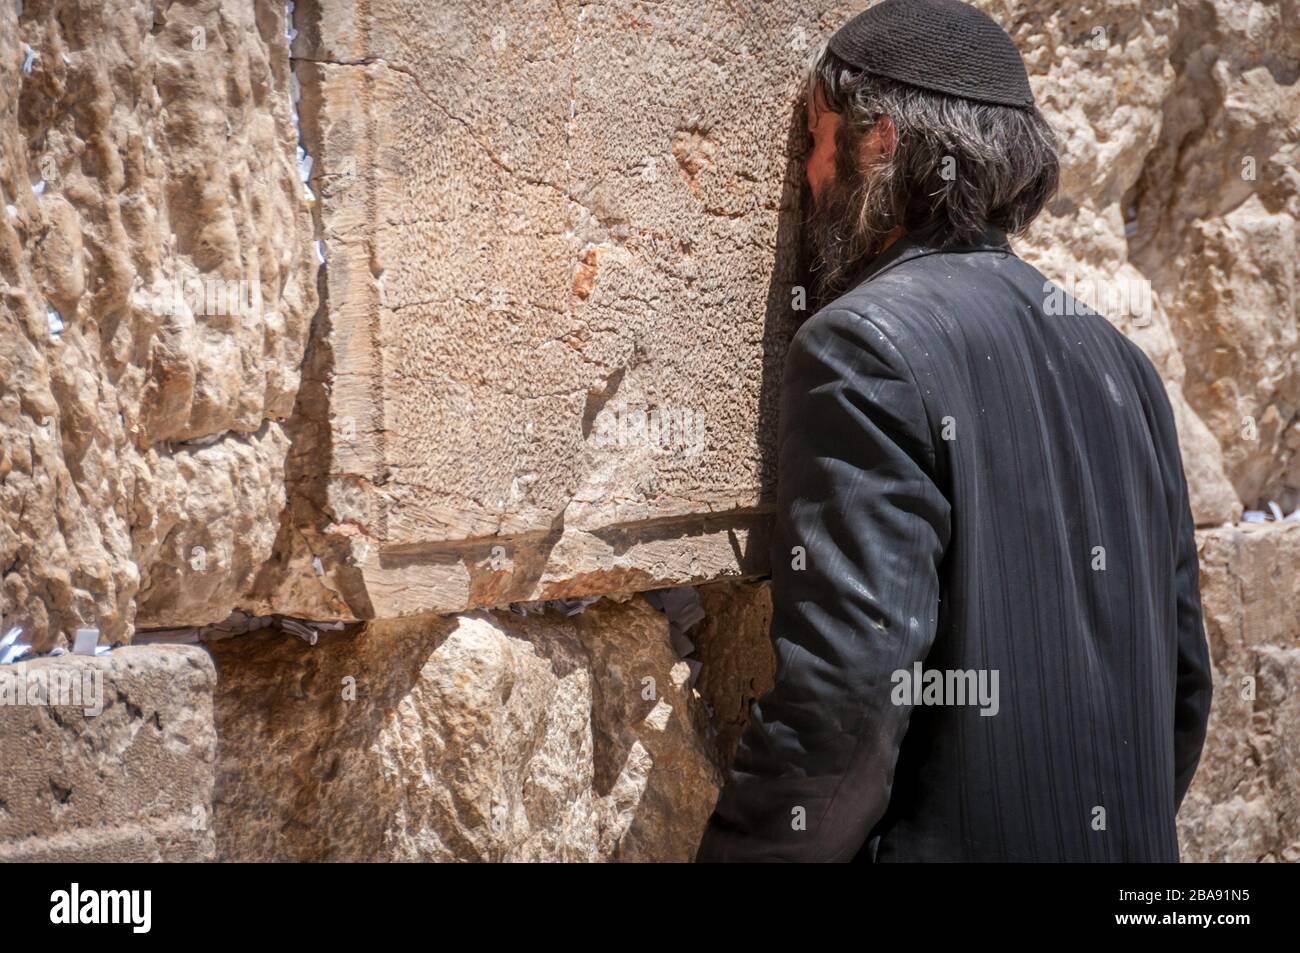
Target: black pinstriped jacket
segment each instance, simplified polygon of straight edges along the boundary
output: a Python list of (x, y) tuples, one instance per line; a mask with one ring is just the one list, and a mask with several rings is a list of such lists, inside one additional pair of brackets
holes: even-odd
[(1201, 756), (1211, 696), (1192, 519), (1170, 403), (1150, 360), (1102, 317), (1070, 299), (1011, 251), (1003, 234), (992, 229), (976, 245), (940, 251), (920, 239), (902, 239), (870, 263), (855, 288), (809, 318), (794, 338), (784, 376), (779, 440), (778, 515), (772, 550), (773, 642), (778, 665), (774, 687), (757, 702), (695, 859), (708, 861), (1177, 861), (1175, 816)]

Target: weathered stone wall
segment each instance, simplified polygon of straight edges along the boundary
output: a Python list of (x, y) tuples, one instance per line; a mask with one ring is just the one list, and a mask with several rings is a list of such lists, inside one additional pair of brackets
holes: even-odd
[(359, 634), (330, 634), (314, 647), (272, 630), (213, 644), (220, 677), (215, 709), (221, 748), (214, 817), (220, 859), (509, 861), (690, 860), (721, 780), (704, 742), (707, 732), (704, 710), (688, 683), (689, 669), (670, 648), (667, 620), (638, 597), (624, 605), (606, 601), (573, 618), (487, 613), (371, 625)]
[(1178, 817), (1184, 859), (1198, 861), (1300, 861), (1300, 572), (1300, 523), (1280, 526), (1225, 527), (1201, 533), (1199, 541), (1203, 605), (1213, 667), (1215, 695), (1203, 760)]
[[(514, 3), (484, 16), (481, 3), (312, 0), (300, 5), (294, 54), (306, 89), (305, 132), (319, 158), (330, 324), (317, 356), (333, 387), (316, 405), (312, 477), (293, 486), (307, 500), (293, 522), (266, 604), (304, 615), (378, 617), (663, 585), (762, 571), (777, 375), (794, 314), (790, 308), (798, 205), (796, 93), (807, 37), (836, 5), (776, 3), (744, 16), (716, 1), (661, 9), (638, 4)], [(641, 434), (648, 414), (663, 415), (663, 446)], [(314, 572), (310, 560), (324, 554), (325, 573)]]
[[(690, 633), (702, 668), (696, 687), (669, 643), (667, 621), (640, 598), (599, 603), (580, 615), (488, 613), (372, 624), (365, 629), (325, 634), (315, 647), (273, 629), (207, 644), (213, 656), (192, 647), (132, 647), (95, 659), (67, 656), (2, 669), (0, 675), (38, 671), (102, 672), (101, 713), (72, 706), (6, 709), (0, 721), (0, 748), (16, 767), (0, 780), (0, 860), (84, 859), (367, 860), (689, 860), (753, 702), (770, 686), (774, 669), (768, 634), (771, 608), (766, 583), (714, 583), (700, 589), (706, 619)], [(1215, 677), (1214, 707), (1202, 764), (1178, 819), (1185, 861), (1300, 860), (1296, 691), (1300, 653), (1300, 586), (1293, 569), (1300, 556), (1300, 526), (1215, 528), (1201, 533), (1202, 588)]]
[(224, 619), (245, 597), (271, 549), (284, 500), (283, 471), (288, 442), (282, 426), (294, 407), (300, 364), (316, 299), (312, 225), (295, 163), (283, 5), (234, 0), (156, 4), (136, 0), (0, 3), (0, 375), (0, 601), (5, 631), (17, 624), (39, 651), (69, 640), (78, 626), (98, 626), (105, 643), (128, 641), (135, 626), (208, 623)]
[(217, 743), (213, 714), (214, 668), (206, 651), (190, 646), (128, 646), (103, 657), (60, 656), (0, 667), (0, 696), (6, 697), (0, 716), (0, 862), (185, 861), (214, 859), (216, 846), (211, 817)]
[[(284, 8), (270, 0), (152, 6), (118, 0), (109, 4), (29, 4), (4, 10), (3, 253), (5, 522), (0, 544), (5, 612), (47, 648), (81, 625), (99, 625), (107, 642), (128, 639), (133, 628), (217, 622), (233, 608), (317, 618), (378, 618), (764, 573), (777, 388), (784, 345), (800, 313), (798, 75), (804, 56), (855, 4), (509, 4), (484, 17), (480, 4), (303, 0), (290, 61)], [(1178, 415), (1198, 521), (1214, 526), (1271, 500), (1296, 506), (1300, 397), (1295, 306), (1297, 4), (1174, 1), (1044, 9), (1028, 1), (987, 4), (1026, 51), (1038, 99), (1063, 136), (1063, 191), (1020, 249), (1065, 287), (1100, 301), (1161, 367)], [(157, 308), (156, 291), (190, 281), (256, 282), (262, 308), (243, 316)], [(316, 208), (296, 178), (292, 88), (296, 85)], [(306, 340), (316, 297), (314, 226), (323, 238), (325, 305)]]
[[(193, 705), (173, 762), (121, 747), (122, 764), (159, 782), (161, 810), (114, 795), (97, 816), (85, 791), (114, 790), (100, 763), (64, 741), (33, 747), (23, 725), (120, 748), (115, 723), (0, 709), (0, 751), (31, 766), (0, 804), (0, 856), (491, 859), (681, 859), (689, 855), (749, 711), (772, 677), (768, 599), (765, 574), (777, 391), (785, 344), (801, 313), (798, 75), (808, 50), (861, 4), (844, 1), (672, 2), (300, 0), (290, 22), (280, 0), (26, 0), (0, 10), (0, 638), (16, 624), (39, 652), (66, 643), (77, 626), (99, 626), (104, 643), (128, 641), (137, 628), (207, 625), (238, 609), (306, 618), (380, 620), (310, 645), (271, 630), (209, 644), (219, 664), (216, 687), (189, 674), (150, 706), (122, 702), (133, 738), (177, 723), (168, 703)], [(1063, 190), (1018, 250), (1064, 287), (1099, 306), (1149, 353), (1169, 386), (1201, 536), (1204, 596), (1218, 687), (1206, 756), (1179, 823), (1188, 859), (1296, 859), (1300, 776), (1294, 753), (1297, 531), (1240, 525), (1242, 509), (1300, 506), (1300, 353), (1296, 322), (1300, 3), (1239, 0), (985, 0), (1025, 53), (1038, 100), (1063, 137)], [(702, 583), (694, 688), (661, 616), (632, 591)], [(509, 615), (508, 602), (616, 592), (575, 618)], [(169, 840), (193, 805), (212, 807), (214, 833)], [(229, 312), (211, 293), (255, 287), (258, 306)], [(298, 139), (311, 155), (309, 191), (299, 180)]]
[[(857, 6), (841, 2), (689, 5), (511, 3), (487, 18), (473, 2), (412, 7), (403, 0), (311, 0), (299, 5), (294, 53), (307, 94), (305, 134), (317, 156), (330, 311), (311, 364), (330, 385), (306, 406), (304, 464), (259, 607), (325, 617), (382, 617), (762, 573), (771, 482), (775, 399), (781, 356), (802, 300), (795, 244), (800, 208), (797, 99), (799, 68), (811, 45)], [(986, 4), (1026, 50), (1040, 104), (1063, 133), (1063, 192), (1022, 245), (1022, 253), (1065, 287), (1105, 308), (1150, 353), (1166, 379), (1179, 420), (1198, 522), (1214, 526), (1270, 499), (1296, 506), (1300, 395), (1295, 323), (1296, 4), (1166, 2), (1069, 9), (1026, 2)], [(643, 432), (657, 413), (670, 432)]]

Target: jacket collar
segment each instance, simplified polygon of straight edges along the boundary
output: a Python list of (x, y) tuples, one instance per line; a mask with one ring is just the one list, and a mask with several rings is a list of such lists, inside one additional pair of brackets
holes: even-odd
[(913, 233), (909, 233), (898, 239), (881, 253), (862, 264), (846, 287), (852, 289), (905, 261), (936, 253), (962, 253), (996, 251), (1014, 254), (1004, 231), (994, 226), (988, 226), (980, 237), (967, 243), (944, 244), (942, 231), (936, 226), (930, 226)]

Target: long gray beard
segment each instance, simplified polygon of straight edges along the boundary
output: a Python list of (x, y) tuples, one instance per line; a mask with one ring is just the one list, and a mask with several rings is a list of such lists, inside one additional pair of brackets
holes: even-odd
[(861, 173), (848, 179), (838, 173), (828, 186), (820, 204), (814, 207), (807, 219), (805, 233), (813, 254), (811, 267), (815, 300), (822, 306), (846, 291), (848, 283), (861, 266), (878, 254), (884, 243), (887, 230), (873, 223), (863, 221), (866, 181)]

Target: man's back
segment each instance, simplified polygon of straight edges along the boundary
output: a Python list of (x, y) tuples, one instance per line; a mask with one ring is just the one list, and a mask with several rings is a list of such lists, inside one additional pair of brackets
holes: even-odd
[(1172, 417), (1163, 386), (1144, 354), (1099, 316), (1071, 304), (1062, 315), (1044, 313), (1050, 286), (991, 231), (980, 244), (948, 253), (904, 241), (871, 264), (868, 279), (808, 320), (791, 350), (781, 424), (780, 517), (772, 550), (778, 687), (759, 701), (701, 851), (701, 859), (1177, 861), (1174, 816), (1199, 757), (1210, 699), (1208, 657), (1201, 625), (1194, 537)]
[(899, 755), (890, 807), (872, 836), (877, 859), (1177, 861), (1173, 727), (1177, 664), (1176, 543), (1185, 518), (1175, 436), (1162, 386), (1144, 355), (1103, 318), (1077, 305), (1044, 314), (1049, 288), (1041, 274), (1012, 254), (980, 253), (923, 255), (897, 264), (840, 301), (840, 308), (868, 311), (908, 362), (938, 435), (935, 476), (954, 510), (953, 531), (941, 570), (942, 593), (937, 634), (926, 669), (999, 671), (1000, 711), (990, 717), (969, 706), (920, 706), (915, 711)]

